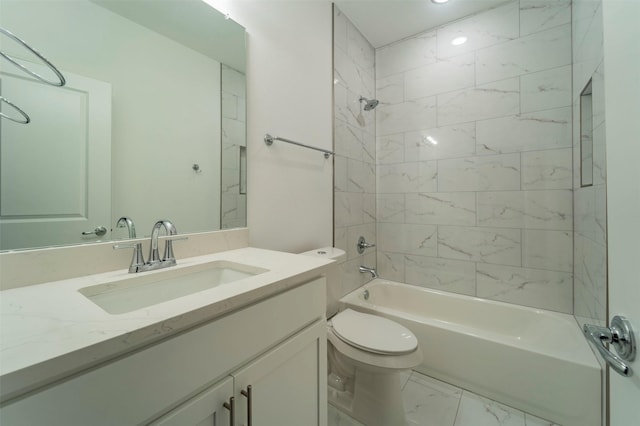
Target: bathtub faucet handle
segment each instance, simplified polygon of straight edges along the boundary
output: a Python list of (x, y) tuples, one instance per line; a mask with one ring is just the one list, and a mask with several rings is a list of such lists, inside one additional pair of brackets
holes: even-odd
[(371, 248), (375, 247), (375, 244), (367, 243), (364, 237), (360, 236), (357, 243), (357, 250), (359, 254), (363, 254), (366, 248)]

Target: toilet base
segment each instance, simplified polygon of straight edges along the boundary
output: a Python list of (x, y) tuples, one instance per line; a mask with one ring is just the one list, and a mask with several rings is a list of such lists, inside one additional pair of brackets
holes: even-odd
[(373, 372), (357, 368), (354, 380), (353, 392), (348, 390), (342, 391), (329, 387), (329, 402), (366, 426), (400, 426), (407, 425), (401, 395), (401, 376), (398, 370), (387, 372)]

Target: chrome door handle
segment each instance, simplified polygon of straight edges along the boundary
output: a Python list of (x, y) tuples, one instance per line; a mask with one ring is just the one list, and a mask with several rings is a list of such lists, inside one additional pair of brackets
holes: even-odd
[(232, 395), (230, 398), (228, 403), (226, 402), (223, 403), (223, 407), (230, 411), (230, 426), (235, 426), (235, 399)]
[(241, 390), (241, 394), (247, 398), (247, 426), (251, 426), (252, 424), (252, 386), (248, 384), (246, 392), (245, 390)]
[[(633, 373), (631, 369), (624, 361), (634, 361), (636, 350), (636, 344), (633, 330), (630, 323), (625, 317), (619, 316), (614, 316), (611, 322), (610, 328), (587, 324), (583, 325), (583, 330), (589, 342), (593, 344), (600, 354), (611, 367), (618, 373), (627, 377), (631, 376)], [(613, 354), (604, 344), (611, 343), (615, 349), (618, 355)]]
[(85, 235), (91, 235), (95, 234), (97, 236), (102, 236), (106, 234), (107, 233), (107, 229), (103, 226), (99, 226), (92, 231), (84, 231), (80, 234), (87, 236)]

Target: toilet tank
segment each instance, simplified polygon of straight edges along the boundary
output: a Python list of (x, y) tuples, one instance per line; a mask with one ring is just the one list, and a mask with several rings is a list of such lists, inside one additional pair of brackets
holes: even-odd
[(329, 318), (338, 312), (338, 301), (342, 295), (342, 289), (343, 273), (342, 264), (346, 259), (346, 252), (340, 249), (332, 247), (324, 247), (301, 253), (303, 255), (318, 257), (335, 260), (333, 261), (335, 262), (328, 266), (327, 278), (327, 303), (326, 316)]

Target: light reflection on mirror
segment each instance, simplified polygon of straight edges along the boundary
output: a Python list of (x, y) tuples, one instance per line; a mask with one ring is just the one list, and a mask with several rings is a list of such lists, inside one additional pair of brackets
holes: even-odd
[[(244, 29), (201, 0), (128, 1), (102, 0), (50, 0), (44, 1), (0, 0), (0, 25), (22, 38), (55, 64), (68, 80), (66, 87), (46, 87), (4, 59), (0, 60), (0, 94), (23, 106), (34, 121), (24, 126), (1, 119), (0, 212), (0, 250), (72, 244), (128, 237), (126, 230), (114, 227), (120, 215), (133, 218), (139, 237), (148, 235), (157, 219), (171, 219), (181, 234), (246, 226), (246, 195), (241, 194), (240, 146), (246, 146)], [(6, 38), (0, 38), (0, 49), (29, 66), (41, 67), (29, 53)], [(91, 232), (102, 225), (109, 230), (103, 237)]]

